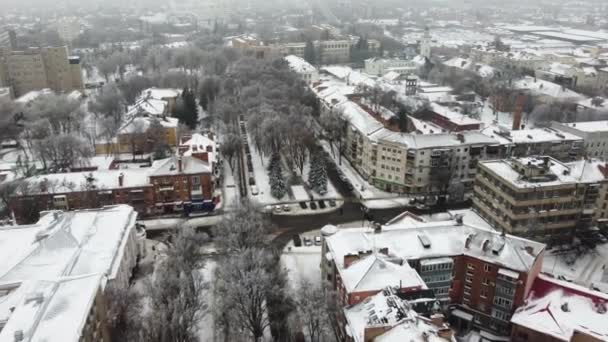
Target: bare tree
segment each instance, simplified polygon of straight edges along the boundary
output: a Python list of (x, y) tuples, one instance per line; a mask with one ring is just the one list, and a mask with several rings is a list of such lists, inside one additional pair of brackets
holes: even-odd
[(111, 339), (114, 341), (140, 341), (140, 337), (139, 332), (142, 327), (142, 318), (141, 314), (143, 310), (142, 300), (141, 296), (134, 289), (125, 289), (114, 286), (109, 286), (105, 291), (105, 298), (107, 298), (107, 321), (110, 332)]
[(115, 123), (119, 123), (122, 121), (122, 117), (125, 110), (124, 99), (118, 88), (113, 85), (106, 85), (101, 90), (89, 103), (88, 106), (89, 110), (94, 113), (100, 115), (113, 118)]
[(312, 127), (312, 121), (310, 118), (310, 108), (302, 106), (300, 106), (296, 109), (292, 109), (292, 114), (285, 118), (286, 122), (281, 126), (286, 128), (284, 133), (285, 137), (284, 142), (284, 149), (286, 152), (286, 156), (290, 162), (296, 166), (300, 172), (302, 174), (305, 163), (308, 158), (308, 149), (313, 145), (314, 139), (314, 131)]
[(271, 223), (260, 213), (256, 209), (249, 201), (243, 201), (236, 206), (235, 210), (225, 215), (221, 222), (214, 228), (214, 234), (216, 243), (218, 247), (228, 251), (242, 251), (249, 248), (262, 248), (268, 245), (269, 242), (266, 235), (270, 232)]
[(225, 322), (236, 326), (229, 329), (231, 333), (237, 331), (237, 327), (252, 337), (252, 341), (257, 342), (262, 340), (265, 332), (270, 326), (271, 322), (267, 310), (267, 294), (273, 291), (281, 291), (280, 287), (275, 283), (274, 278), (269, 270), (269, 265), (275, 262), (268, 252), (258, 249), (247, 249), (237, 255), (223, 259), (216, 269), (216, 297), (218, 301), (216, 305), (216, 316), (224, 316), (229, 318)]
[(201, 273), (196, 269), (202, 267), (202, 259), (198, 252), (200, 245), (206, 238), (187, 227), (180, 227), (177, 234), (172, 235), (172, 242), (165, 258), (158, 266), (153, 280), (149, 282), (146, 290), (149, 294), (149, 300), (150, 310), (147, 310), (143, 321), (142, 334), (143, 341), (166, 342), (198, 342), (198, 323), (208, 308), (204, 294), (207, 288)]
[(343, 116), (341, 112), (332, 110), (321, 115), (319, 120), (320, 124), (324, 131), (325, 136), (329, 143), (333, 154), (335, 158), (335, 147), (339, 148), (338, 149), (339, 155), (339, 163), (341, 166), (342, 155), (345, 150), (344, 140), (348, 123), (346, 119)]
[(224, 137), (221, 144), (220, 149), (220, 153), (227, 158), (231, 171), (234, 172), (234, 166), (235, 158), (238, 154), (238, 151), (241, 147), (241, 139), (239, 134), (235, 132), (235, 128), (233, 126), (231, 129), (229, 128), (227, 133)]
[(305, 282), (300, 285), (301, 290), (297, 295), (297, 312), (301, 323), (305, 329), (308, 336), (311, 342), (320, 342), (329, 340), (331, 336), (328, 336), (330, 319), (328, 316), (328, 311), (326, 307), (327, 303), (324, 289), (319, 285), (314, 285), (308, 282)]

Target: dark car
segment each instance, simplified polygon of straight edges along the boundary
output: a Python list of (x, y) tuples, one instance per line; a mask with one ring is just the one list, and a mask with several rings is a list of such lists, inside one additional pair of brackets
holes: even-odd
[(302, 246), (302, 241), (299, 235), (298, 234), (294, 234), (296, 235), (293, 235), (293, 242), (295, 247), (299, 247)]
[(325, 209), (326, 207), (326, 205), (324, 201), (323, 200), (319, 200), (318, 202), (319, 206), (321, 209)]
[(336, 207), (336, 201), (334, 199), (330, 199), (329, 201), (329, 205), (332, 207)]
[(347, 185), (346, 186), (349, 191), (350, 191), (354, 190), (354, 186), (349, 182), (345, 184)]
[(316, 210), (317, 208), (317, 204), (313, 201), (311, 202), (310, 203), (310, 207), (312, 210)]
[(306, 203), (307, 202), (299, 202), (299, 204), (302, 210), (303, 209), (307, 209), (308, 207)]

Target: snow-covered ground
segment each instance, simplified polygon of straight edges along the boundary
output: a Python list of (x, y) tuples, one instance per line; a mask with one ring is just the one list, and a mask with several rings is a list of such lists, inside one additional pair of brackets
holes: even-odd
[(227, 161), (225, 159), (223, 164), (224, 170), (223, 176), (224, 174), (223, 186), (222, 207), (224, 210), (228, 210), (232, 209), (234, 205), (239, 199), (239, 192), (234, 177)]
[[(307, 246), (295, 247), (291, 240), (284, 249), (281, 258), (282, 265), (287, 269), (288, 275), (288, 279), (293, 290), (296, 291), (300, 288), (303, 282), (307, 282), (314, 285), (320, 284), (321, 280), (321, 272), (320, 268), (321, 256), (321, 246)], [(314, 237), (320, 235), (320, 231), (315, 231), (300, 235), (303, 241), (305, 236), (311, 238), (314, 242)]]
[(213, 306), (215, 302), (214, 295), (214, 282), (213, 282), (216, 263), (214, 260), (207, 260), (203, 268), (199, 270), (201, 272), (204, 281), (208, 287), (204, 293), (205, 301), (209, 306), (207, 311), (199, 323), (199, 340), (202, 342), (208, 342), (215, 341), (215, 324), (213, 312)]
[(174, 229), (181, 226), (187, 226), (195, 228), (198, 227), (207, 227), (215, 225), (223, 219), (223, 215), (214, 215), (210, 216), (206, 216), (187, 218), (188, 219), (180, 218), (171, 218), (149, 219), (137, 221), (140, 223), (145, 225), (147, 230), (154, 231), (152, 230), (157, 230)]

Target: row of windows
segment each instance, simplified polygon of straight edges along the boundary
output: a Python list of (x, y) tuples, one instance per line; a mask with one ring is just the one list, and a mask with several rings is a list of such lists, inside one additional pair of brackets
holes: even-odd
[(427, 275), (423, 277), (423, 280), (427, 283), (441, 282), (450, 281), (452, 278), (451, 273), (441, 273), (443, 274), (433, 275)]
[(421, 269), (421, 272), (433, 271), (440, 270), (452, 270), (453, 266), (453, 263), (443, 263), (439, 264), (423, 265), (422, 265), (420, 269)]

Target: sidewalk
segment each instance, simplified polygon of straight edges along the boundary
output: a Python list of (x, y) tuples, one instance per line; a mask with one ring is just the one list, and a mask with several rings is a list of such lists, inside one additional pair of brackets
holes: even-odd
[(162, 230), (175, 229), (182, 226), (190, 227), (194, 228), (205, 227), (209, 227), (215, 225), (220, 222), (224, 215), (214, 215), (212, 216), (206, 216), (190, 218), (172, 218), (141, 220), (137, 221), (145, 226), (147, 231)]

